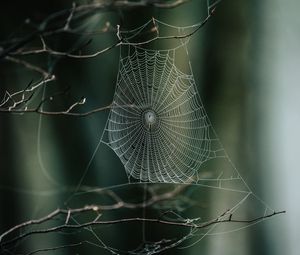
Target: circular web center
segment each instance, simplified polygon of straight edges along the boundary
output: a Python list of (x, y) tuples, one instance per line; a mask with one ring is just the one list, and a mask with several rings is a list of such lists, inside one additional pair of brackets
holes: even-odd
[(145, 122), (147, 125), (151, 125), (155, 123), (157, 118), (155, 112), (154, 112), (150, 110), (146, 111), (144, 114)]

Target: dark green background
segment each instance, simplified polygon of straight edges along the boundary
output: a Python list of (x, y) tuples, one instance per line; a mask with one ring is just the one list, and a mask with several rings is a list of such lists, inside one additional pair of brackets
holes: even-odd
[[(299, 113), (300, 22), (298, 15), (300, 4), (297, 0), (282, 1), (278, 0), (267, 1), (226, 0), (219, 5), (213, 18), (191, 40), (189, 48), (194, 75), (205, 106), (212, 122), (224, 146), (243, 177), (254, 191), (275, 210), (287, 210), (287, 214), (272, 219), (255, 226), (223, 235), (209, 236), (192, 248), (179, 251), (176, 254), (220, 254), (224, 255), (245, 254), (298, 254), (299, 228), (298, 218), (299, 212), (299, 130), (300, 126)], [(51, 170), (51, 175), (60, 185), (55, 185), (44, 176), (38, 163), (37, 144), (39, 115), (24, 115), (0, 114), (0, 233), (16, 224), (42, 215), (60, 206), (66, 198), (66, 194), (60, 195), (60, 189), (74, 185), (79, 179), (98, 142), (107, 116), (107, 111), (84, 118), (64, 117), (42, 117), (41, 153), (46, 168)], [(84, 60), (63, 59), (56, 63), (53, 71), (58, 78), (55, 87), (61, 89), (72, 86), (70, 99), (85, 96), (88, 100), (86, 105), (87, 109), (107, 105), (111, 102), (117, 74), (119, 51), (115, 49), (96, 58)], [(120, 24), (125, 28), (133, 28), (154, 17), (165, 22), (179, 26), (194, 24), (203, 18), (204, 1), (194, 0), (177, 8), (165, 10), (150, 8), (137, 9), (129, 11), (105, 12), (101, 15), (98, 25), (103, 26), (107, 20), (113, 25)], [(29, 17), (37, 23), (49, 14), (71, 6), (71, 1), (6, 1), (0, 4), (0, 41), (7, 39), (13, 31), (24, 33), (22, 22)], [(115, 169), (121, 168), (117, 158), (104, 148), (101, 161), (96, 158), (94, 168), (100, 169), (98, 173), (89, 175), (85, 182), (92, 186), (107, 186), (121, 182), (124, 178), (120, 172), (116, 174)], [(0, 96), (7, 90), (14, 91), (22, 88), (37, 76), (21, 67), (1, 60), (0, 65)], [(86, 38), (67, 36), (63, 39), (54, 37), (51, 46), (62, 49), (79, 41), (84, 42)], [(114, 41), (114, 34), (94, 37), (89, 49), (96, 50)], [(113, 232), (113, 227), (105, 234), (121, 243), (130, 242), (130, 236), (123, 233)], [(46, 68), (55, 64), (51, 58), (31, 58), (35, 63), (39, 63)], [(58, 105), (68, 105), (68, 101), (58, 99)], [(90, 254), (94, 251), (88, 246), (83, 254)], [(102, 254), (103, 250), (98, 250), (96, 254)], [(50, 189), (50, 193), (40, 192)], [(164, 254), (175, 254), (171, 251)]]

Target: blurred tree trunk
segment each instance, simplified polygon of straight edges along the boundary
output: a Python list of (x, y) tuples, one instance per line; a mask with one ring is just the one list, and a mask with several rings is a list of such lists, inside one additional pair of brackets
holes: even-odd
[[(253, 168), (253, 164), (249, 162), (252, 154), (256, 152), (250, 146), (250, 142), (257, 131), (252, 129), (252, 124), (249, 117), (252, 108), (253, 84), (249, 83), (250, 75), (249, 68), (251, 68), (251, 51), (252, 43), (255, 39), (249, 26), (253, 17), (253, 10), (250, 6), (256, 3), (245, 1), (223, 1), (216, 10), (216, 14), (209, 23), (206, 28), (205, 39), (203, 74), (203, 83), (202, 96), (210, 118), (229, 156), (241, 175), (247, 182), (249, 176), (257, 174)], [(257, 247), (251, 243), (249, 233), (242, 230), (236, 232), (209, 237), (210, 247), (208, 254), (253, 254), (251, 247), (256, 251)], [(226, 201), (230, 201), (230, 194), (219, 192), (217, 196), (210, 198), (220, 204), (226, 205)], [(256, 181), (255, 189), (258, 186)]]

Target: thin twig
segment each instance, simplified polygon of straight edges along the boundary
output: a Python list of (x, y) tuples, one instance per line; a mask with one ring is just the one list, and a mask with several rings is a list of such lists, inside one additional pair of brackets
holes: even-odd
[[(0, 104), (0, 112), (12, 112), (16, 110), (17, 110), (16, 107), (22, 104), (27, 102), (33, 94), (36, 91), (40, 88), (47, 85), (50, 82), (55, 80), (56, 79), (54, 75), (50, 75), (50, 76), (37, 83), (32, 85), (32, 80), (25, 88), (25, 89), (12, 93), (11, 93), (7, 91), (6, 92), (2, 101)], [(21, 111), (27, 112), (27, 108), (26, 108)], [(8, 105), (10, 101), (11, 103), (12, 101), (12, 105)], [(26, 97), (29, 93), (30, 96), (26, 98)]]

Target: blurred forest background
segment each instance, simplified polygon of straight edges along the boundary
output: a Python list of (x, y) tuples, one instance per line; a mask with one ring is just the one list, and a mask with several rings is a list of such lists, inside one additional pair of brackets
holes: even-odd
[[(276, 210), (287, 210), (286, 214), (239, 231), (222, 235), (209, 236), (190, 249), (167, 252), (163, 254), (213, 254), (232, 255), (236, 254), (293, 255), (299, 254), (300, 228), (299, 218), (300, 212), (299, 170), (300, 90), (300, 20), (299, 16), (300, 4), (299, 0), (250, 0), (224, 0), (217, 7), (215, 14), (203, 28), (190, 39), (189, 48), (192, 67), (201, 96), (209, 116), (225, 148), (242, 176), (256, 194)], [(0, 113), (0, 233), (17, 224), (30, 219), (40, 217), (61, 206), (66, 197), (60, 195), (60, 188), (71, 186), (77, 183), (98, 142), (106, 120), (108, 111), (104, 111), (87, 117), (41, 116), (34, 114), (20, 114)], [(57, 101), (59, 106), (66, 106), (82, 96), (87, 97), (86, 109), (109, 105), (112, 100), (118, 70), (119, 48), (93, 58), (83, 59), (62, 58), (54, 65), (56, 59), (43, 56), (31, 56), (30, 60), (46, 68), (54, 66), (53, 72), (57, 78), (53, 87), (62, 90), (67, 86), (71, 86), (71, 96)], [(122, 29), (131, 29), (141, 25), (153, 17), (164, 22), (178, 26), (192, 25), (204, 19), (206, 1), (192, 0), (175, 8), (163, 8), (147, 7), (135, 9), (105, 10), (87, 26), (87, 30), (100, 30), (109, 24), (113, 27), (120, 23)], [(28, 18), (37, 23), (50, 14), (72, 6), (72, 1), (53, 0), (49, 1), (11, 1), (2, 1), (0, 8), (0, 43), (30, 29), (23, 22)], [(1, 60), (0, 65), (0, 97), (7, 91), (21, 90), (33, 79), (39, 79), (39, 74), (29, 71), (21, 65)], [(115, 32), (96, 35), (77, 36), (69, 35), (59, 39), (54, 36), (49, 42), (52, 48), (67, 50), (70, 45), (77, 45), (93, 39), (88, 48), (93, 52), (115, 42)], [(94, 164), (101, 170), (85, 182), (93, 186), (110, 186), (122, 178), (113, 170), (121, 165), (115, 157), (111, 158), (105, 148), (102, 162), (96, 156)], [(123, 243), (128, 241), (129, 235), (108, 232), (110, 237)], [(68, 254), (61, 251), (54, 254)], [(88, 249), (83, 254), (91, 254)], [(50, 174), (44, 169), (51, 169)]]

